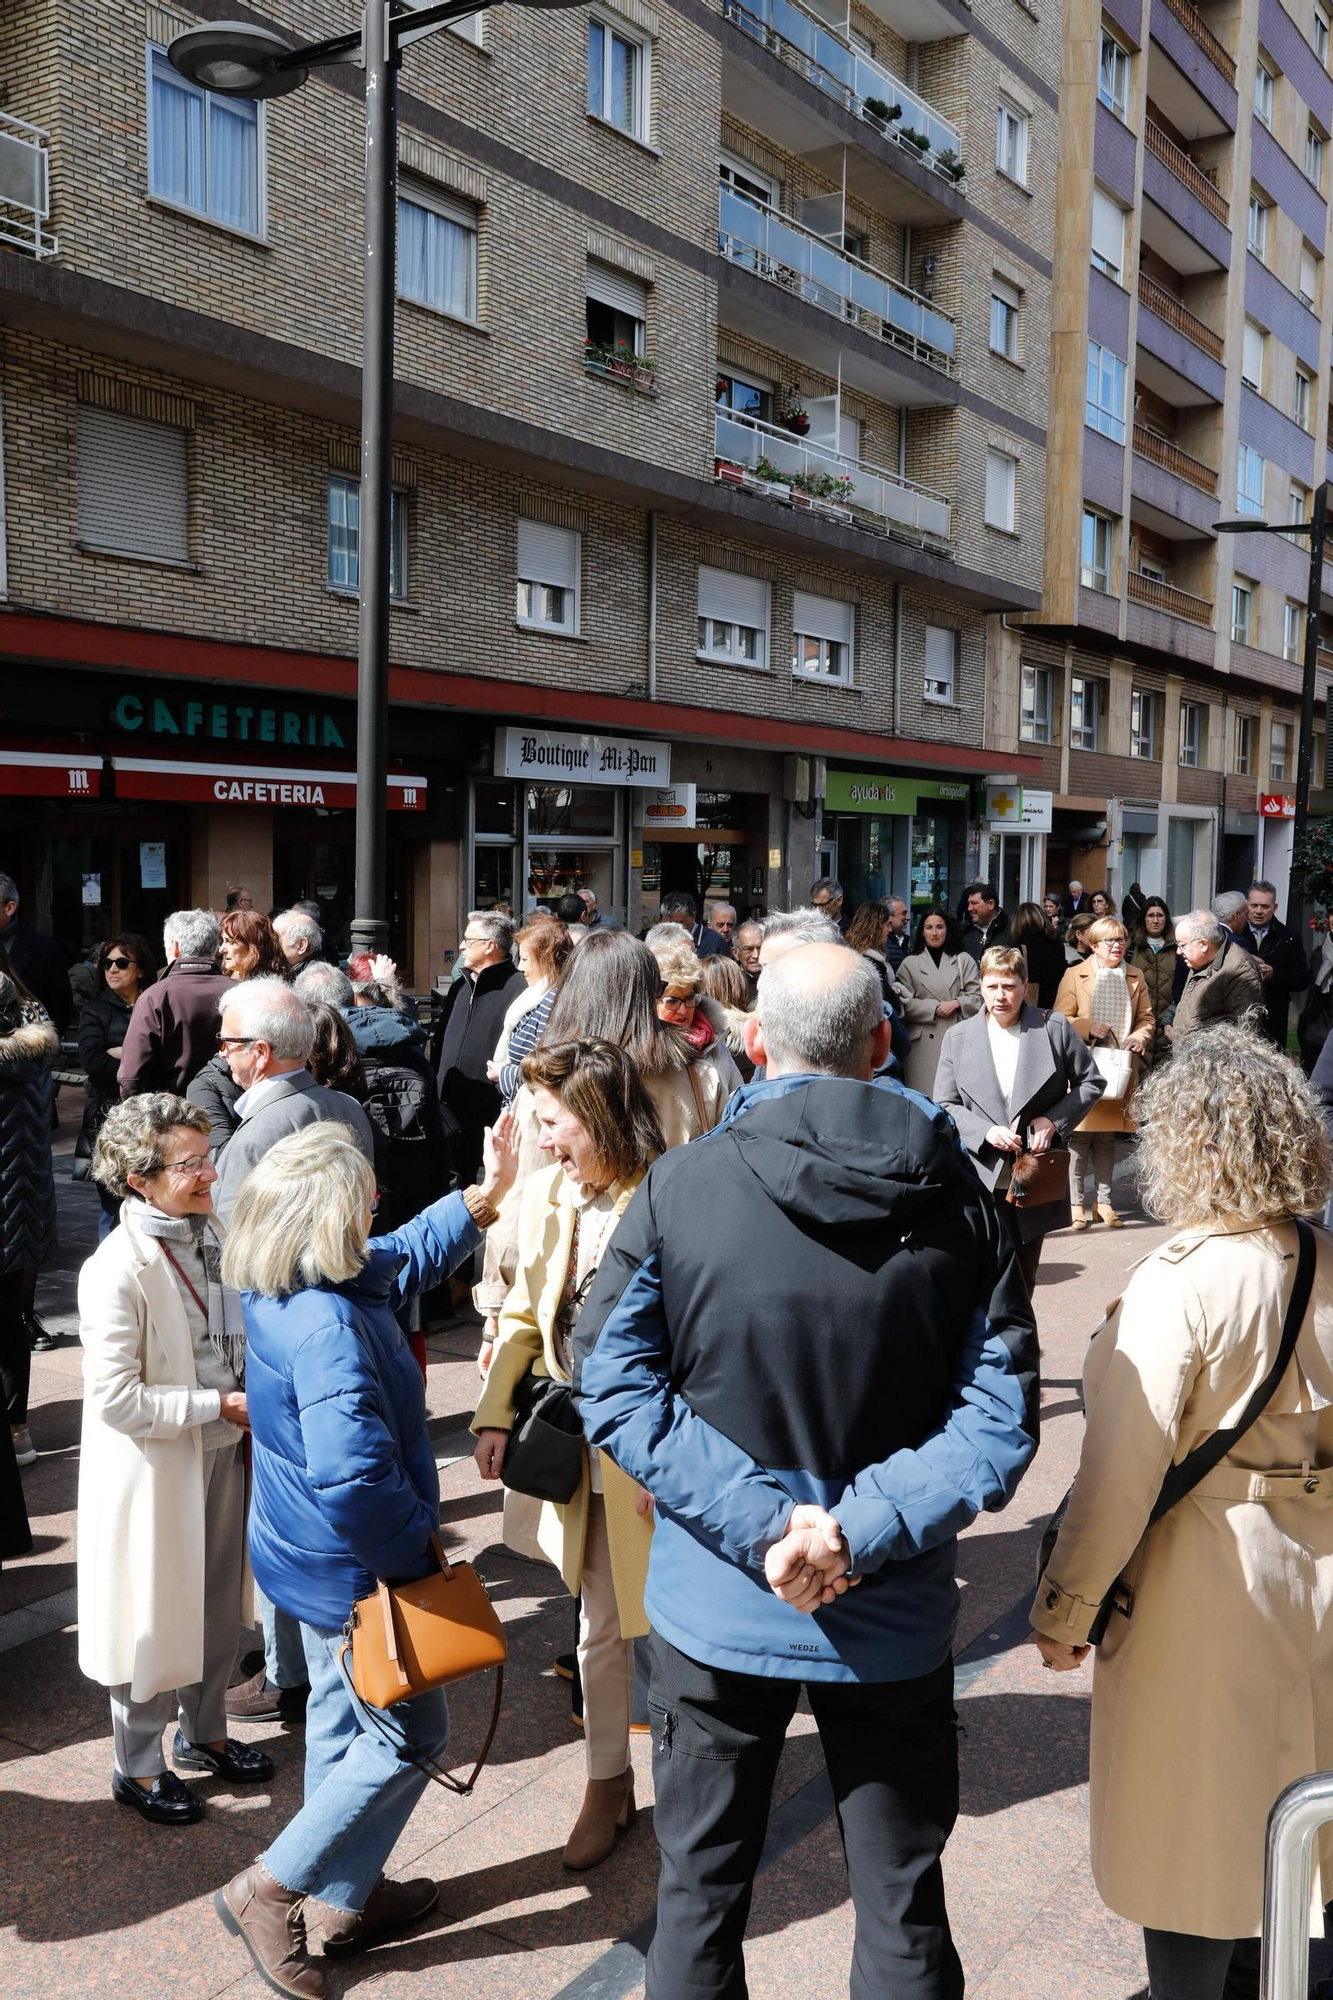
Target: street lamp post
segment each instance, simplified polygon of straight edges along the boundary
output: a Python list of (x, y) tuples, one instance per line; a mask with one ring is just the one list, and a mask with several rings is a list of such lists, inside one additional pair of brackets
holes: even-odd
[[(174, 68), (189, 80), (217, 94), (259, 98), (284, 96), (304, 84), (312, 67), (356, 61), (365, 71), (365, 201), (361, 467), (358, 530), (358, 705), (353, 952), (385, 951), (389, 942), (386, 904), (387, 774), (392, 442), (397, 214), (397, 79), (403, 47), (451, 23), (486, 10), (496, 0), (442, 0), (442, 4), (411, 6), (407, 0), (368, 0), (359, 29), (315, 44), (297, 45), (273, 31), (240, 22), (216, 22), (173, 38), (167, 53)], [(578, 4), (578, 0), (513, 0), (516, 5), (558, 9)]]
[(1311, 780), (1318, 651), (1318, 635), (1325, 547), (1328, 528), (1329, 483), (1323, 480), (1315, 490), (1311, 519), (1307, 522), (1277, 525), (1246, 517), (1213, 523), (1214, 533), (1264, 533), (1310, 536), (1310, 555), (1304, 645), (1301, 712), (1297, 764), (1295, 806), (1292, 831), (1292, 852), (1287, 901), (1287, 921), (1299, 938), (1302, 933), (1304, 901), (1304, 872), (1299, 859), (1306, 832)]

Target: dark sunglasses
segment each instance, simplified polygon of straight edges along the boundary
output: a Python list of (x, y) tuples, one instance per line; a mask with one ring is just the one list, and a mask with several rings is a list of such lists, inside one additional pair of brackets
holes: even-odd
[(136, 964), (135, 960), (125, 957), (109, 957), (102, 962), (105, 969), (125, 970)]

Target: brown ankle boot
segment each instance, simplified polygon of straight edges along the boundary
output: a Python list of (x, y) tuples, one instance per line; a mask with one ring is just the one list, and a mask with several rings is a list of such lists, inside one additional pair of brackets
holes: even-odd
[(1122, 1218), (1109, 1204), (1099, 1203), (1097, 1209), (1098, 1217), (1107, 1228), (1117, 1228), (1122, 1226)]
[(615, 1844), (617, 1832), (633, 1826), (636, 1815), (632, 1767), (615, 1779), (587, 1780), (584, 1802), (563, 1854), (563, 1863), (569, 1869), (582, 1871), (597, 1866), (610, 1855)]
[(326, 1990), (323, 1972), (307, 1955), (303, 1896), (280, 1885), (259, 1860), (214, 1894), (214, 1907), (225, 1928), (244, 1943), (258, 1972), (271, 1988), (296, 2000), (323, 2000)]

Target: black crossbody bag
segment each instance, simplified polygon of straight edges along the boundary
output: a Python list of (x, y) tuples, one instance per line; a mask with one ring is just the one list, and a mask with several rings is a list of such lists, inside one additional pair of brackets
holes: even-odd
[[(1285, 1316), (1280, 1347), (1272, 1368), (1255, 1390), (1236, 1424), (1213, 1434), (1168, 1471), (1149, 1519), (1149, 1528), (1158, 1522), (1228, 1454), (1267, 1407), (1290, 1363), (1311, 1296), (1315, 1264), (1315, 1235), (1308, 1221), (1295, 1218), (1298, 1241), (1297, 1268)], [(1113, 1614), (1132, 1617), (1135, 1594), (1121, 1574), (1103, 1598), (1086, 1641), (1094, 1647), (1104, 1639)], [(1038, 1585), (1044, 1578), (1073, 1490), (1072, 1485), (1043, 1532), (1038, 1561)]]

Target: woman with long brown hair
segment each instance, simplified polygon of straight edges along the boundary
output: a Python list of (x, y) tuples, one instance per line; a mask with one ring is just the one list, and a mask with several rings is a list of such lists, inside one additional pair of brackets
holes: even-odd
[[(154, 980), (153, 952), (146, 940), (137, 934), (123, 933), (106, 940), (96, 954), (94, 992), (81, 1009), (78, 1028), (79, 1052), (87, 1080), (84, 1116), (75, 1148), (72, 1179), (88, 1180), (96, 1136), (110, 1111), (120, 1100), (118, 1068), (126, 1031), (139, 993)], [(99, 1241), (118, 1225), (120, 1200), (96, 1182), (100, 1206)]]

